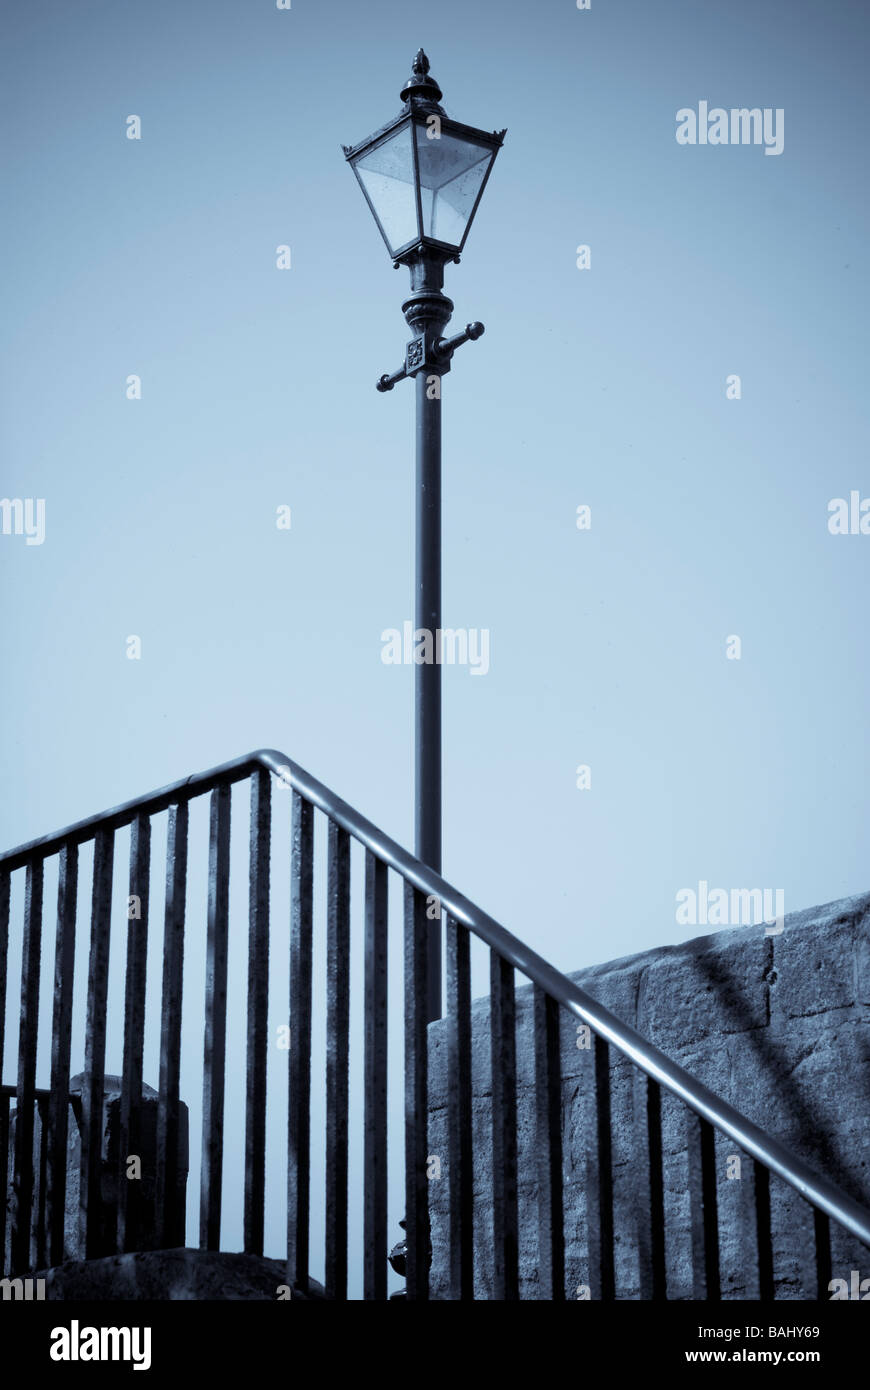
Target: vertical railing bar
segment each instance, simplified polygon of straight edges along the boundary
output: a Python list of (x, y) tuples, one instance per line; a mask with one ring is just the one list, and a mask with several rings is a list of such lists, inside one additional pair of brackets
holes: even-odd
[(65, 844), (59, 854), (58, 886), (51, 1053), (51, 1074), (46, 1143), (48, 1152), (47, 1191), (48, 1263), (53, 1266), (64, 1262), (64, 1249), (72, 1007), (75, 952), (78, 868), (78, 850), (76, 844)]
[(290, 982), (290, 1034), (288, 1124), (287, 1283), (303, 1292), (307, 1291), (309, 1278), (310, 1194), (310, 1091), (311, 1057), (313, 867), (313, 806), (294, 790), (292, 812)]
[(219, 1250), (222, 1201), (223, 1136), (225, 1083), (229, 889), (231, 809), (231, 786), (223, 783), (212, 791), (210, 802), (205, 1010), (203, 1076), (203, 1120), (200, 1203), (200, 1249)]
[(490, 953), (493, 1189), (494, 1273), (493, 1298), (502, 1301), (513, 1301), (519, 1299), (518, 1242), (516, 1055), (514, 969), (492, 949)]
[(43, 887), (43, 860), (38, 858), (27, 864), (21, 974), (21, 1003), (16, 1101), (16, 1128), (13, 1185), (13, 1206), (11, 1240), (11, 1263), (13, 1274), (23, 1274), (31, 1268), (31, 1223), (34, 1180), (33, 1162), (35, 1093)]
[(559, 1005), (536, 984), (533, 991), (536, 1121), (536, 1152), (538, 1187), (538, 1299), (550, 1301), (565, 1301), (564, 1226), (562, 1169), (561, 1096), (561, 1076), (559, 1042)]
[(150, 851), (151, 823), (148, 814), (139, 813), (131, 825), (129, 862), (125, 987), (125, 1014), (118, 1158), (118, 1226), (117, 1249), (124, 1252), (137, 1250), (142, 1229), (141, 1182), (127, 1178), (128, 1156), (141, 1156), (143, 1145), (142, 1122), (142, 1097), (148, 934), (150, 898)]
[(758, 1295), (760, 1301), (773, 1301), (775, 1296), (772, 1233), (771, 1220), (770, 1179), (769, 1169), (752, 1159), (758, 1277)]
[(364, 1300), (385, 1300), (387, 1296), (387, 977), (388, 871), (385, 865), (366, 849), (365, 862), (364, 1024), (364, 1294)]
[[(3, 1084), (3, 1074), (8, 958), (8, 935), (10, 892), (10, 874), (6, 871), (0, 871), (0, 1089)], [(2, 1164), (2, 1196), (0, 1200), (0, 1276), (6, 1276), (7, 1189), (9, 1164), (8, 1142), (9, 1130), (9, 1098), (0, 1091), (0, 1160)]]
[(0, 1089), (0, 1166), (3, 1178), (3, 1198), (0, 1202), (0, 1277), (5, 1277), (12, 1273), (11, 1266), (7, 1269), (6, 1256), (7, 1194), (8, 1186), (9, 1158), (9, 1132), (10, 1096)]
[(47, 1249), (48, 1216), (47, 1187), (49, 1151), (49, 1097), (43, 1095), (36, 1098), (36, 1111), (39, 1121), (39, 1135), (37, 1181), (37, 1189), (34, 1202), (33, 1220), (35, 1237), (35, 1269), (43, 1269), (48, 1266)]
[(708, 1121), (689, 1110), (687, 1114), (687, 1145), (692, 1245), (693, 1283), (693, 1298), (700, 1301), (718, 1301), (721, 1297), (715, 1155), (715, 1131)]
[(244, 1225), (244, 1249), (246, 1253), (263, 1255), (264, 1228), (268, 1029), (270, 842), (271, 832), (271, 774), (265, 769), (258, 769), (251, 778), (249, 913), (247, 1009), (247, 1048)]
[(179, 1199), (180, 1074), (186, 882), (187, 869), (189, 805), (185, 800), (169, 808), (167, 837), (163, 967), (161, 1009), (160, 1075), (157, 1124), (157, 1218), (162, 1248), (171, 1248), (183, 1243), (185, 1213)]
[(107, 1000), (114, 845), (114, 831), (100, 829), (95, 838), (85, 1046), (85, 1067), (82, 1097), (81, 1166), (80, 1189), (80, 1225), (86, 1260), (102, 1255), (102, 1152)]
[(587, 1171), (586, 1194), (587, 1222), (588, 1279), (592, 1298), (610, 1302), (615, 1298), (614, 1209), (611, 1116), (610, 1052), (607, 1041), (595, 1034), (593, 1040), (593, 1068), (591, 1098), (595, 1131), (593, 1144), (587, 1152)]
[(667, 1299), (666, 1280), (664, 1197), (661, 1115), (661, 1094), (659, 1084), (643, 1072), (634, 1071), (634, 1133), (637, 1156), (637, 1229), (640, 1299), (646, 1301)]
[[(5, 1024), (8, 969), (8, 934), (10, 899), (10, 875), (8, 871), (0, 870), (0, 1018)], [(0, 1087), (3, 1083), (5, 1027), (0, 1027)], [(0, 1204), (3, 1209), (2, 1215), (5, 1220), (5, 1201)], [(0, 1260), (2, 1260), (2, 1247), (0, 1247)]]
[(451, 1299), (459, 1301), (473, 1300), (473, 1185), (470, 936), (467, 929), (448, 916), (446, 924), (447, 986), (447, 1073), (446, 1077), (448, 1141), (450, 1275)]
[(429, 1296), (429, 1265), (430, 1255), (427, 1161), (428, 1109), (427, 1104), (428, 1086), (427, 997), (429, 965), (428, 952), (429, 925), (426, 915), (426, 897), (405, 881), (404, 888), (404, 1061), (406, 1241), (406, 1295), (408, 1300), (425, 1301)]
[(349, 891), (350, 846), (348, 833), (330, 820), (328, 830), (326, 1062), (326, 1194), (325, 1285), (327, 1296), (338, 1302), (347, 1299), (348, 1181), (349, 997), (350, 904)]
[(816, 1296), (819, 1301), (830, 1300), (830, 1285), (832, 1277), (832, 1262), (830, 1238), (830, 1219), (828, 1215), (813, 1206), (815, 1255), (817, 1282), (817, 1292)]

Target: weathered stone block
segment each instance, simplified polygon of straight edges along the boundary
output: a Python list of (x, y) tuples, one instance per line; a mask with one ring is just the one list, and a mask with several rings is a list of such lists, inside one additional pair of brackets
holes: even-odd
[(775, 941), (776, 986), (774, 993), (775, 1017), (787, 1019), (823, 1014), (833, 1009), (848, 1009), (856, 1002), (855, 950), (857, 922), (855, 913), (849, 910), (838, 912), (824, 923), (807, 924), (801, 928), (787, 921), (786, 929)]

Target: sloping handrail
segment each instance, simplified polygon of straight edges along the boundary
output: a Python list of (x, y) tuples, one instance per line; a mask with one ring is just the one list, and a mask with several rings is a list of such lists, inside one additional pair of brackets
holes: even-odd
[(139, 814), (154, 814), (222, 785), (240, 781), (259, 768), (268, 770), (320, 810), (421, 892), (436, 899), (458, 923), (468, 929), (510, 964), (708, 1122), (730, 1137), (741, 1149), (782, 1178), (803, 1197), (870, 1247), (870, 1212), (717, 1095), (618, 1018), (490, 916), (284, 754), (274, 749), (260, 749), (142, 796), (1, 854), (0, 872), (11, 871), (34, 859), (56, 853), (66, 844), (78, 844), (94, 837), (98, 830), (113, 830), (128, 824)]

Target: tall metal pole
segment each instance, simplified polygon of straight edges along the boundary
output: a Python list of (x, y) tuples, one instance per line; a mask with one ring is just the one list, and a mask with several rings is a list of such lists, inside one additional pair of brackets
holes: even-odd
[[(441, 358), (442, 333), (452, 314), (453, 302), (443, 293), (444, 259), (422, 253), (411, 266), (411, 297), (402, 305), (407, 323), (417, 336), (419, 364), (415, 372), (416, 418), (415, 539), (416, 545), (415, 604), (415, 628), (427, 659), (417, 664), (415, 672), (415, 853), (420, 860), (440, 873), (442, 862), (441, 626), (441, 389), (443, 372), (449, 368), (449, 357)], [(428, 922), (427, 1020), (440, 1020), (442, 1007), (440, 904), (435, 915)]]
[[(415, 628), (431, 634), (432, 661), (417, 665), (415, 672), (415, 853), (419, 859), (440, 873), (442, 860), (441, 780), (442, 776), (440, 635), (441, 623), (441, 416), (440, 379), (431, 383), (423, 371), (416, 377), (416, 565)], [(428, 1021), (441, 1018), (441, 942), (440, 917), (429, 922), (428, 949)]]
[[(442, 864), (441, 811), (441, 395), (443, 376), (449, 371), (454, 351), (465, 342), (477, 340), (484, 332), (483, 324), (474, 322), (448, 340), (441, 337), (455, 306), (443, 292), (445, 261), (459, 258), (422, 248), (406, 259), (411, 275), (411, 294), (401, 307), (415, 337), (407, 345), (404, 365), (394, 373), (382, 375), (377, 384), (379, 391), (390, 391), (402, 378), (416, 377), (416, 444), (415, 531), (416, 548), (415, 617), (415, 650), (428, 658), (415, 663), (415, 853), (420, 860), (440, 873)], [(430, 1023), (442, 1017), (440, 903), (436, 915), (429, 918), (427, 965), (427, 1018)]]

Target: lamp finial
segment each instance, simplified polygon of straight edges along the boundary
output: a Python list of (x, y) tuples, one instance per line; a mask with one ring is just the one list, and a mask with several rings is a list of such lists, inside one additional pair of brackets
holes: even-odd
[(437, 82), (429, 75), (430, 64), (427, 56), (421, 46), (413, 59), (411, 75), (401, 91), (402, 100), (417, 105), (422, 103), (437, 104), (442, 99), (442, 92)]

